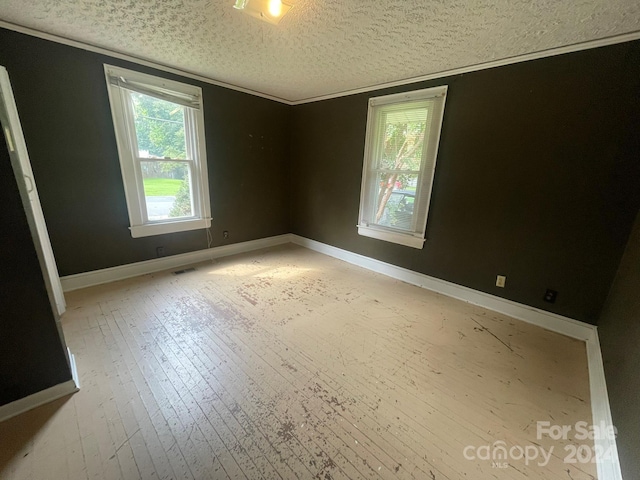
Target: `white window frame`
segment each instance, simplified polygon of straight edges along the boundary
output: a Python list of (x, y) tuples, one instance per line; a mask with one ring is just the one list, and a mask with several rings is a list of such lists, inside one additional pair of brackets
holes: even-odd
[[(427, 220), (444, 111), (447, 89), (447, 85), (437, 87), (372, 98), (369, 99), (365, 144), (358, 228), (358, 234), (365, 236), (420, 249), (424, 247)], [(384, 112), (394, 109), (401, 109), (402, 105), (429, 99), (433, 110), (430, 131), (425, 134), (420, 171), (410, 172), (419, 175), (414, 203), (413, 226), (412, 231), (375, 224), (375, 203), (379, 169), (377, 155), (382, 133), (382, 120)]]
[[(130, 70), (105, 64), (104, 66), (121, 168), (130, 223), (130, 230), (133, 238), (207, 228), (211, 227), (211, 220), (204, 127), (204, 120), (201, 88)], [(158, 220), (148, 220), (141, 166), (142, 161), (164, 161), (160, 159), (139, 158), (131, 97), (128, 90), (117, 85), (111, 79), (116, 77), (142, 86), (150, 92), (166, 93), (193, 99), (198, 106), (194, 108), (186, 108), (185, 123), (186, 146), (190, 159), (178, 161), (188, 164), (190, 173), (193, 216)]]

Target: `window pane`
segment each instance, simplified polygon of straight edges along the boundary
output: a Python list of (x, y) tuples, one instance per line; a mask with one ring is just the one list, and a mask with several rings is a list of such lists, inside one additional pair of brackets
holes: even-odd
[(188, 162), (174, 162), (142, 161), (141, 166), (148, 219), (153, 221), (179, 217), (190, 217), (194, 215), (189, 167)]
[(138, 156), (144, 158), (159, 158), (188, 159), (185, 138), (185, 107), (174, 103), (136, 92), (130, 92), (133, 104), (136, 135), (138, 147)]
[(378, 175), (374, 209), (375, 223), (383, 226), (406, 230), (413, 230), (413, 225), (414, 206), (416, 194), (416, 187), (418, 180), (418, 174), (398, 174), (380, 173)]
[(420, 170), (425, 131), (426, 132), (428, 108), (422, 107), (403, 110), (389, 111), (382, 111), (382, 128), (379, 149), (380, 161), (380, 168), (384, 169), (407, 170)]

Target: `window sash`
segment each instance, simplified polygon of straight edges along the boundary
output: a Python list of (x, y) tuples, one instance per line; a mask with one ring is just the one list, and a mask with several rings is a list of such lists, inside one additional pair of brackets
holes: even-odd
[(373, 168), (369, 171), (377, 173), (389, 173), (394, 174), (392, 173), (405, 174), (419, 174), (424, 170), (405, 170), (385, 169), (381, 169)]
[[(121, 90), (121, 96), (126, 107), (125, 114), (131, 153), (135, 163), (135, 181), (142, 225), (173, 222), (185, 219), (202, 217), (201, 211), (202, 197), (199, 186), (200, 185), (199, 176), (196, 168), (197, 164), (197, 147), (194, 143), (195, 131), (194, 124), (196, 120), (192, 109), (186, 109), (184, 121), (185, 135), (185, 142), (187, 159), (160, 159), (139, 157), (139, 146), (137, 140), (137, 133), (135, 125), (135, 111), (132, 97), (127, 90)], [(192, 217), (179, 217), (175, 219), (149, 220), (149, 218), (144, 187), (144, 181), (140, 161), (155, 162), (153, 161), (162, 161), (188, 164), (191, 187)]]
[[(417, 232), (417, 225), (420, 211), (423, 175), (425, 168), (428, 149), (429, 132), (426, 131), (429, 126), (428, 118), (430, 114), (425, 115), (425, 130), (422, 141), (422, 152), (419, 170), (391, 169), (379, 168), (382, 157), (381, 152), (384, 147), (385, 135), (385, 129), (388, 123), (387, 119), (388, 115), (406, 111), (412, 111), (425, 108), (429, 110), (433, 107), (428, 100), (418, 100), (396, 104), (383, 104), (372, 107), (376, 127), (375, 136), (373, 140), (375, 160), (371, 162), (370, 174), (371, 180), (369, 187), (370, 191), (369, 195), (368, 218), (367, 225), (402, 234), (419, 235), (424, 233)], [(377, 190), (378, 176), (381, 173), (417, 175), (416, 188), (414, 200), (414, 209), (411, 216), (411, 224), (409, 229), (399, 228), (380, 224), (375, 218), (377, 211)]]
[(149, 85), (125, 78), (125, 76), (109, 75), (108, 80), (111, 85), (116, 87), (123, 91), (135, 92), (154, 97), (163, 100), (178, 104), (186, 107), (198, 110), (200, 109), (200, 100), (198, 95), (178, 92), (158, 86)]
[[(105, 71), (117, 142), (131, 232), (134, 238), (152, 235), (207, 228), (211, 225), (209, 196), (203, 121), (200, 88), (106, 65), (105, 64)], [(186, 154), (188, 158), (184, 159), (139, 157), (133, 106), (130, 90), (113, 85), (109, 77), (115, 74), (126, 78), (131, 77), (137, 82), (147, 84), (153, 87), (161, 87), (179, 94), (185, 92), (197, 98), (200, 106), (198, 109), (190, 107), (185, 109), (184, 121)], [(141, 165), (141, 161), (148, 162), (170, 162), (187, 164), (189, 171), (193, 217), (179, 217), (157, 220), (149, 220), (148, 216)], [(178, 104), (173, 98), (160, 98)]]
[[(143, 224), (154, 224), (172, 222), (183, 220), (200, 218), (198, 214), (199, 210), (199, 206), (198, 199), (200, 198), (199, 191), (199, 186), (194, 175), (198, 175), (194, 171), (196, 166), (194, 161), (190, 160), (162, 160), (150, 159), (138, 157), (136, 160), (136, 171), (137, 187), (141, 193), (141, 209)], [(149, 218), (145, 192), (144, 187), (144, 178), (142, 170), (142, 162), (152, 163), (157, 162), (161, 162), (182, 163), (187, 164), (191, 198), (191, 207), (192, 215), (181, 217), (171, 217), (167, 219), (151, 220)]]
[[(373, 226), (387, 230), (394, 231), (399, 233), (414, 234), (420, 235), (416, 227), (418, 219), (418, 212), (415, 207), (419, 207), (422, 189), (421, 186), (423, 176), (421, 170), (411, 174), (417, 174), (418, 178), (416, 184), (416, 189), (414, 198), (414, 209), (411, 220), (411, 229), (406, 229), (384, 225), (381, 224), (376, 221), (375, 216), (377, 212), (377, 206), (376, 201), (378, 196), (377, 193), (378, 176), (376, 170), (371, 170), (372, 174), (370, 175), (371, 179), (369, 187), (370, 188), (369, 201), (369, 210), (368, 219), (363, 222), (366, 226), (371, 227)], [(403, 171), (397, 171), (406, 174), (409, 172)], [(397, 191), (394, 187), (393, 191)]]
[[(137, 133), (135, 125), (135, 108), (133, 98), (128, 90), (120, 90), (123, 103), (126, 105), (126, 116), (128, 116), (127, 127), (129, 137), (132, 150), (132, 154), (135, 158), (139, 156), (139, 149)], [(198, 145), (193, 142), (196, 130), (195, 125), (196, 121), (194, 109), (187, 108), (184, 113), (184, 128), (186, 155), (187, 159), (191, 160), (196, 159), (196, 153), (198, 150)], [(181, 161), (186, 159), (175, 159), (175, 161)], [(169, 100), (165, 100), (172, 103), (176, 103)]]
[[(427, 99), (418, 99), (396, 104), (370, 104), (370, 112), (374, 117), (374, 132), (372, 157), (376, 161), (371, 163), (371, 168), (379, 168), (382, 163), (386, 127), (391, 124), (396, 124), (402, 122), (389, 122), (387, 117), (417, 110), (427, 110), (424, 118), (425, 124), (425, 132), (423, 136), (423, 146), (429, 135), (428, 129), (432, 115), (431, 101)], [(425, 156), (425, 150), (423, 147), (420, 166), (421, 170)]]
[[(434, 88), (370, 99), (365, 144), (365, 150), (359, 219), (358, 226), (360, 234), (417, 248), (423, 248), (429, 206), (444, 108), (447, 86)], [(420, 161), (420, 169), (381, 168), (382, 151), (384, 144), (387, 123), (385, 119), (390, 115), (400, 118), (403, 111), (409, 112), (406, 117), (410, 122), (412, 114), (418, 120), (415, 110), (427, 108), (426, 124)], [(410, 230), (381, 224), (375, 220), (378, 206), (379, 182), (380, 174), (417, 175)]]
[(140, 157), (135, 157), (134, 160), (139, 163), (143, 162), (156, 163), (184, 163), (195, 166), (196, 162), (194, 160), (186, 159), (160, 159)]

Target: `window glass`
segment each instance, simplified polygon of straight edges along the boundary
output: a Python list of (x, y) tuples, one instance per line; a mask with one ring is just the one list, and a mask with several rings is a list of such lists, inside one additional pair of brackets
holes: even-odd
[(380, 168), (389, 169), (397, 169), (420, 170), (423, 143), (427, 122), (427, 108), (418, 109), (410, 109), (386, 113), (382, 111), (384, 135), (380, 139), (381, 143)]
[(367, 128), (358, 232), (362, 235), (422, 249), (425, 236), (427, 217), (446, 91), (447, 87), (436, 88), (370, 99)]
[(392, 227), (404, 230), (413, 230), (413, 217), (414, 213), (413, 208), (416, 193), (416, 189), (418, 174), (400, 174), (389, 179), (389, 174), (380, 174), (381, 176), (377, 190), (375, 216), (373, 223), (388, 227)]
[(201, 88), (105, 64), (105, 72), (130, 223), (130, 232), (133, 237), (140, 237), (207, 228), (211, 225), (204, 129), (204, 121)]
[(193, 202), (191, 184), (188, 164), (184, 162), (140, 161), (148, 220), (152, 221), (163, 220), (171, 218), (190, 217), (194, 215), (192, 206)]
[(142, 158), (160, 158), (187, 159), (187, 153), (185, 135), (185, 107), (174, 103), (136, 92), (130, 92), (134, 113), (136, 135), (138, 151), (138, 156)]

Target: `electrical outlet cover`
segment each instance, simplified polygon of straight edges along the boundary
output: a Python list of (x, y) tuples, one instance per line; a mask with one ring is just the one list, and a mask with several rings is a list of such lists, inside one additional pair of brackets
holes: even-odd
[(558, 292), (554, 290), (550, 289), (547, 289), (545, 294), (544, 297), (544, 301), (548, 302), (549, 303), (555, 303), (557, 296)]

